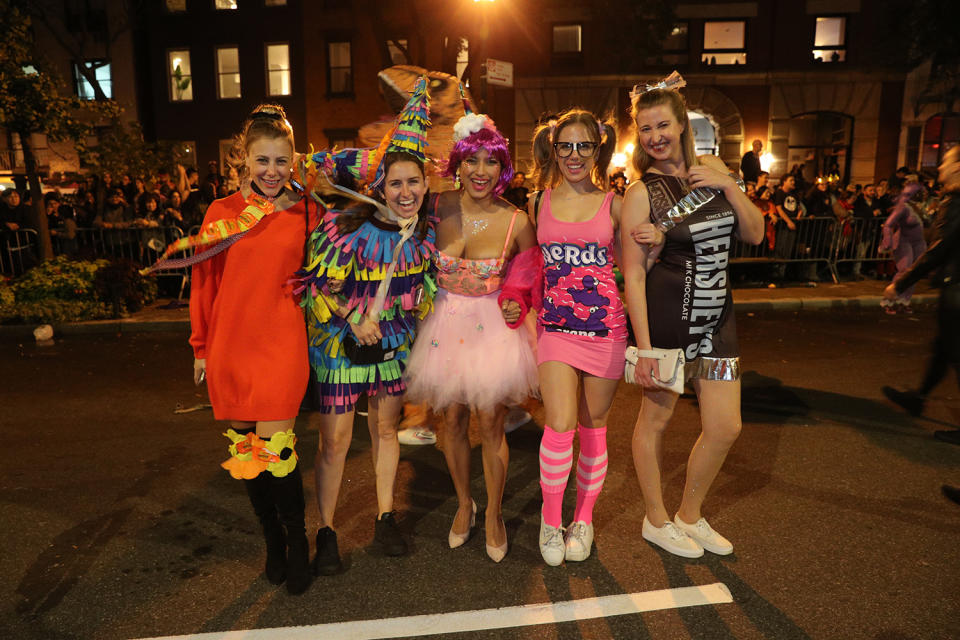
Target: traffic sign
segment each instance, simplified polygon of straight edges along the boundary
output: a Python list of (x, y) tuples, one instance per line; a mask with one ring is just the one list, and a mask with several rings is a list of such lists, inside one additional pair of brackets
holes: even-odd
[(496, 85), (508, 87), (513, 87), (513, 63), (487, 58), (486, 62), (487, 78), (487, 82), (492, 85)]

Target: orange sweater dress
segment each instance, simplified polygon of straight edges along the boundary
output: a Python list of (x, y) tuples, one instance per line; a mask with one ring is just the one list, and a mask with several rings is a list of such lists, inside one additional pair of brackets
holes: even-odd
[[(283, 420), (296, 417), (307, 387), (309, 368), (305, 321), (288, 281), (303, 264), (307, 225), (304, 200), (290, 208), (265, 216), (248, 234), (220, 254), (193, 266), (190, 298), (191, 344), (196, 358), (206, 358), (208, 391), (216, 420), (247, 421)], [(238, 192), (210, 204), (203, 225), (219, 219), (237, 217), (246, 206), (244, 197)]]

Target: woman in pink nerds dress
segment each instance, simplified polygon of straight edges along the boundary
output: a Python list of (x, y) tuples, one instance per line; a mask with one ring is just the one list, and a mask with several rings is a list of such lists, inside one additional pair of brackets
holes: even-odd
[[(509, 321), (523, 316), (524, 307), (543, 295), (538, 318), (538, 357), (540, 388), (546, 415), (540, 450), (540, 481), (543, 499), (539, 546), (545, 562), (554, 567), (564, 561), (584, 561), (590, 554), (593, 538), (592, 510), (604, 482), (607, 466), (606, 421), (623, 368), (627, 334), (625, 316), (613, 273), (621, 199), (607, 190), (607, 170), (616, 142), (614, 129), (584, 110), (572, 109), (536, 131), (533, 146), (535, 169), (533, 179), (543, 195), (531, 198), (530, 213), (537, 221), (538, 252), (520, 257), (504, 291), (504, 317)], [(573, 460), (573, 438), (580, 433), (580, 454), (577, 466), (577, 498), (573, 521), (563, 537), (562, 502)], [(522, 294), (527, 265), (534, 260), (543, 284), (532, 291), (532, 300)]]
[(433, 311), (419, 329), (406, 372), (408, 398), (425, 403), (444, 416), (444, 453), (460, 504), (447, 538), (451, 549), (465, 544), (475, 523), (477, 507), (470, 494), (470, 446), (468, 431), (471, 408), (477, 412), (482, 446), (482, 458), (487, 497), (485, 514), (486, 552), (491, 559), (500, 563), (509, 548), (501, 508), (509, 456), (504, 430), (505, 404), (519, 402), (536, 393), (537, 379), (536, 362), (524, 328), (513, 330), (505, 324), (497, 301), (509, 257), (535, 246), (534, 230), (525, 214), (499, 196), (513, 176), (508, 144), (488, 117), (468, 112), (454, 127), (454, 144), (445, 173), (457, 176), (461, 188), (440, 194), (434, 202), (437, 225), (437, 252), (434, 258), (439, 289)]

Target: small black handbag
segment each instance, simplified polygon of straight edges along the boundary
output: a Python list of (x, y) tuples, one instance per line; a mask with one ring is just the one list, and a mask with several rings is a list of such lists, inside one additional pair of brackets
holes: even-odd
[(352, 332), (348, 331), (343, 337), (341, 342), (342, 350), (351, 363), (357, 365), (372, 365), (390, 361), (396, 358), (397, 352), (396, 348), (385, 349), (379, 342), (373, 345), (362, 345), (358, 343)]

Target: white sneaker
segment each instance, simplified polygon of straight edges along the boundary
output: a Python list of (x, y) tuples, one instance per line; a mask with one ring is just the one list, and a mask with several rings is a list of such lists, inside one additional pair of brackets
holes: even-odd
[(675, 555), (690, 558), (698, 558), (703, 556), (703, 548), (684, 531), (668, 520), (660, 528), (653, 526), (645, 515), (642, 527), (642, 537), (648, 541)]
[(594, 535), (594, 528), (592, 524), (587, 524), (582, 521), (575, 521), (566, 530), (565, 555), (565, 561), (583, 561), (587, 559), (591, 552)]
[(683, 521), (676, 515), (673, 522), (692, 539), (706, 550), (719, 555), (730, 555), (733, 551), (733, 546), (730, 541), (712, 529), (712, 528), (702, 516), (695, 524), (689, 524)]
[(563, 562), (565, 554), (564, 535), (564, 527), (554, 527), (550, 526), (545, 523), (541, 513), (541, 520), (539, 542), (540, 552), (546, 564), (550, 566), (558, 566)]
[(397, 435), (399, 443), (405, 445), (431, 445), (436, 443), (436, 434), (432, 429), (421, 427), (416, 428), (410, 428), (399, 430)]
[(504, 421), (504, 432), (509, 433), (513, 432), (521, 426), (532, 420), (531, 414), (521, 407), (515, 406), (509, 409)]

